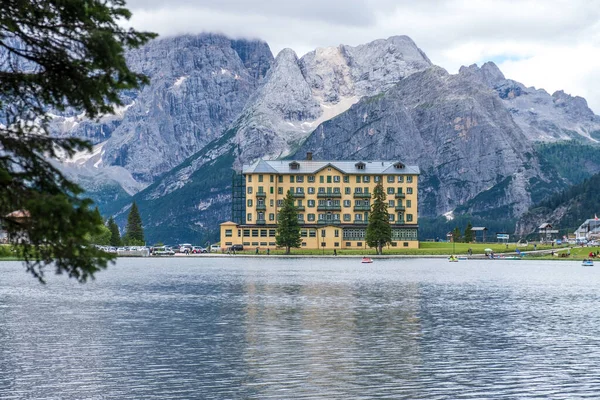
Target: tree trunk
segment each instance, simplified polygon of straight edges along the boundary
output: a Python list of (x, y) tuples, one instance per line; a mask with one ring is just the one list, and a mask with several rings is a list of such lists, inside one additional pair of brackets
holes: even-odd
[(285, 254), (288, 255), (290, 254), (290, 246), (286, 246), (286, 250)]

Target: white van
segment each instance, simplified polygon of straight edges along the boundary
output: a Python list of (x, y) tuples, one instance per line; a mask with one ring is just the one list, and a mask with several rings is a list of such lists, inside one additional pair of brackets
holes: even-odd
[(220, 252), (221, 250), (221, 249), (220, 245), (216, 244), (214, 244), (210, 246), (210, 252)]

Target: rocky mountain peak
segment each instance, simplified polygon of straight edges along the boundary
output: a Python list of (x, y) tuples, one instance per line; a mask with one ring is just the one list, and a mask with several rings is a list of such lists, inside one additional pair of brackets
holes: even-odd
[(504, 75), (495, 63), (491, 62), (485, 62), (480, 69), (477, 64), (473, 64), (467, 67), (463, 65), (459, 70), (459, 74), (479, 82), (491, 88), (494, 88), (506, 80)]

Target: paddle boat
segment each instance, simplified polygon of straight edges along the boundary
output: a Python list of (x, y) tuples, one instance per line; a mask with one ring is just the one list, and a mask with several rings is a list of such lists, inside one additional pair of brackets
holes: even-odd
[(364, 263), (373, 263), (373, 260), (371, 258), (367, 257), (363, 257), (361, 262)]
[(451, 255), (448, 259), (449, 262), (457, 262), (459, 261), (458, 257), (457, 257), (453, 255)]
[(587, 259), (582, 261), (582, 266), (592, 266), (594, 265), (593, 260), (589, 259)]

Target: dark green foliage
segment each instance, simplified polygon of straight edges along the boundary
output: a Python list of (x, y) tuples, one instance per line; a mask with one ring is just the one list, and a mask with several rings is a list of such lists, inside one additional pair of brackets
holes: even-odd
[(131, 206), (130, 211), (128, 215), (125, 235), (123, 240), (126, 245), (144, 245), (145, 241), (143, 228), (142, 221), (136, 202), (134, 201)]
[[(119, 94), (122, 90), (137, 88), (146, 81), (145, 77), (128, 69), (124, 55), (125, 48), (141, 46), (155, 35), (122, 28), (122, 21), (131, 17), (122, 0), (82, 0), (76, 1), (54, 0), (2, 0), (0, 6), (0, 149), (0, 222), (8, 231), (11, 240), (24, 242), (20, 249), (28, 271), (43, 282), (44, 268), (51, 264), (57, 273), (65, 273), (82, 282), (93, 276), (95, 272), (106, 267), (112, 256), (90, 245), (90, 239), (101, 233), (102, 221), (90, 207), (91, 201), (81, 198), (82, 190), (68, 180), (49, 161), (60, 153), (72, 156), (77, 150), (91, 150), (90, 144), (81, 139), (51, 137), (46, 133), (49, 121), (47, 110), (62, 111), (71, 108), (92, 118), (112, 111), (115, 104), (120, 106)], [(25, 210), (21, 217), (8, 216), (16, 210)]]
[(460, 243), (462, 238), (460, 229), (457, 227), (456, 226), (452, 232), (452, 238), (453, 242), (458, 243), (459, 241)]
[[(447, 240), (447, 234), (452, 232), (456, 226), (463, 232), (469, 222), (476, 226), (488, 227), (488, 232), (486, 235), (486, 240), (491, 241), (495, 241), (496, 233), (505, 232), (514, 232), (515, 228), (516, 220), (512, 219), (506, 219), (488, 218), (466, 214), (464, 215), (456, 215), (453, 220), (448, 220), (443, 216), (432, 218), (419, 218), (419, 238), (422, 240)], [(478, 239), (482, 239), (473, 237), (473, 240)]]
[[(577, 184), (590, 177), (594, 174), (600, 171), (600, 146), (593, 146), (570, 142), (562, 142), (540, 145), (536, 148), (540, 160), (540, 164), (544, 170), (549, 171), (555, 176), (559, 177), (569, 185)], [(557, 190), (563, 189), (566, 186), (554, 179), (554, 185), (558, 184)]]
[(470, 243), (473, 242), (474, 237), (473, 236), (473, 231), (471, 230), (473, 226), (472, 225), (470, 221), (469, 221), (464, 231), (464, 240), (466, 243)]
[(391, 227), (389, 221), (389, 215), (387, 210), (386, 195), (380, 178), (380, 180), (373, 191), (373, 204), (369, 215), (369, 219), (365, 239), (368, 245), (377, 249), (377, 254), (382, 254), (382, 250), (384, 245), (391, 243), (392, 235)]
[(278, 223), (276, 237), (277, 246), (284, 247), (286, 248), (286, 254), (290, 254), (290, 248), (297, 248), (301, 246), (302, 240), (300, 234), (300, 226), (297, 215), (297, 210), (294, 204), (294, 198), (290, 190), (283, 201), (283, 205), (278, 215)]
[(118, 247), (122, 245), (122, 241), (120, 235), (119, 229), (112, 216), (108, 220), (107, 224), (110, 231), (111, 232), (110, 241), (109, 241), (111, 246)]

